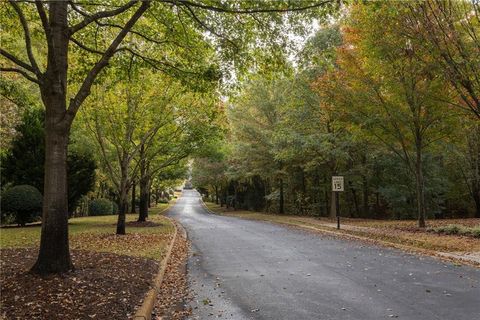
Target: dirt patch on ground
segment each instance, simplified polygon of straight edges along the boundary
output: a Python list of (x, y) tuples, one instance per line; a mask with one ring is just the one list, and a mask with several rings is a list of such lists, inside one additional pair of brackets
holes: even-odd
[(127, 222), (126, 225), (128, 227), (155, 227), (162, 226), (162, 224), (153, 222), (151, 221), (145, 221), (141, 222), (137, 221), (133, 221), (131, 222)]
[(29, 268), (34, 264), (38, 249), (28, 248), (26, 249), (0, 249), (1, 265), (1, 315), (7, 319), (126, 319), (132, 315), (136, 306), (141, 303), (152, 282), (153, 277), (158, 269), (158, 262), (150, 259), (107, 253), (102, 253), (80, 250), (72, 250), (72, 257), (76, 270), (62, 275), (54, 275), (41, 277), (28, 273)]
[(160, 291), (157, 297), (156, 304), (153, 311), (156, 319), (166, 319), (177, 320), (184, 319), (191, 314), (191, 310), (186, 306), (187, 302), (191, 300), (191, 294), (188, 283), (186, 265), (189, 249), (189, 243), (184, 234), (179, 230), (178, 236), (173, 248)]

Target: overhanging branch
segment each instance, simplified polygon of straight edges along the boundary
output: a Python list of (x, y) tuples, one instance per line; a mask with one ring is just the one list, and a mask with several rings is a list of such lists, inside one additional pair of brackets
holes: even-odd
[(105, 53), (106, 52), (104, 52), (88, 47), (79, 41), (72, 37), (69, 39), (80, 48), (91, 53), (102, 55)]
[(208, 5), (187, 0), (165, 0), (164, 2), (170, 3), (174, 5), (181, 5), (189, 7), (195, 7), (206, 10), (224, 13), (241, 14), (267, 13), (278, 13), (287, 12), (302, 11), (317, 8), (333, 2), (333, 0), (325, 0), (315, 3), (311, 5), (296, 7), (286, 8), (270, 8), (261, 9), (263, 8), (253, 9), (234, 9), (226, 7), (220, 7), (212, 5)]
[(109, 61), (116, 51), (118, 47), (129, 31), (148, 8), (150, 5), (150, 1), (144, 1), (141, 5), (131, 17), (104, 53), (100, 59), (89, 72), (83, 82), (75, 97), (71, 99), (69, 105), (66, 116), (66, 121), (72, 122), (80, 106), (90, 93), (90, 89), (99, 73), (107, 66)]
[(50, 27), (47, 15), (43, 6), (43, 5), (42, 1), (38, 0), (35, 1), (35, 2), (37, 9), (39, 15), (42, 23), (43, 28), (45, 32), (46, 37), (48, 42), (50, 43), (51, 36)]
[(72, 1), (70, 1), (70, 6), (71, 4), (72, 9), (84, 16), (85, 18), (83, 21), (71, 27), (70, 28), (70, 33), (73, 34), (87, 26), (91, 23), (98, 20), (103, 18), (112, 17), (120, 14), (126, 11), (135, 5), (140, 0), (131, 0), (125, 5), (113, 10), (104, 11), (98, 12), (94, 14), (89, 14), (83, 11)]
[(9, 0), (10, 3), (16, 12), (18, 16), (22, 26), (24, 32), (25, 38), (25, 45), (27, 53), (31, 66), (32, 70), (30, 70), (38, 76), (41, 74), (41, 73), (35, 60), (32, 49), (31, 42), (30, 31), (28, 25), (28, 23), (22, 11), (17, 2), (13, 1), (14, 0)]

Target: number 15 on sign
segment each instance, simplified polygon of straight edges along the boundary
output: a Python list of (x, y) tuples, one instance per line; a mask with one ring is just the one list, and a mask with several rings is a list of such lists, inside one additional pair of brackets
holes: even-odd
[(343, 192), (344, 190), (344, 177), (342, 176), (332, 176), (332, 191), (337, 192)]

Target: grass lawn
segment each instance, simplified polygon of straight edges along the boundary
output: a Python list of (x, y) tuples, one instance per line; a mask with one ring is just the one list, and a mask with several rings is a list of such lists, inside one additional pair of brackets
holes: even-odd
[[(169, 240), (174, 228), (169, 220), (157, 213), (162, 212), (169, 204), (159, 204), (157, 207), (150, 210), (149, 219), (152, 223), (148, 227), (134, 224), (139, 214), (127, 214), (127, 236), (115, 236), (117, 215), (97, 216), (75, 218), (69, 219), (69, 229), (70, 245), (72, 249), (76, 249), (89, 250), (99, 252), (106, 252), (157, 259), (161, 257), (165, 248), (168, 244)], [(0, 248), (15, 248), (38, 247), (40, 239), (40, 234), (41, 226), (30, 226), (21, 228), (0, 228)]]
[[(409, 246), (415, 248), (446, 252), (456, 252), (469, 253), (480, 252), (480, 239), (466, 236), (439, 234), (420, 229), (416, 227), (416, 221), (385, 221), (366, 219), (356, 219), (342, 218), (342, 230), (337, 231), (340, 233), (360, 236), (393, 244)], [(304, 216), (269, 214), (242, 210), (234, 211), (223, 208), (213, 203), (207, 202), (206, 204), (209, 209), (220, 214), (255, 220), (268, 221), (312, 229), (324, 230), (337, 232), (335, 222), (327, 218), (317, 218)], [(471, 228), (476, 228), (480, 227), (480, 219), (444, 219), (442, 220), (432, 220), (427, 222), (429, 227), (436, 227), (451, 224), (456, 224)]]

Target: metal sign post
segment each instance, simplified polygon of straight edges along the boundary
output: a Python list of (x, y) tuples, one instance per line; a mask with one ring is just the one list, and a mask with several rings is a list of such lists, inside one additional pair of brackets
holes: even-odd
[(342, 176), (332, 176), (332, 191), (334, 192), (335, 196), (336, 213), (337, 223), (337, 229), (340, 229), (340, 213), (339, 196), (339, 192), (343, 192), (344, 190), (344, 177)]

